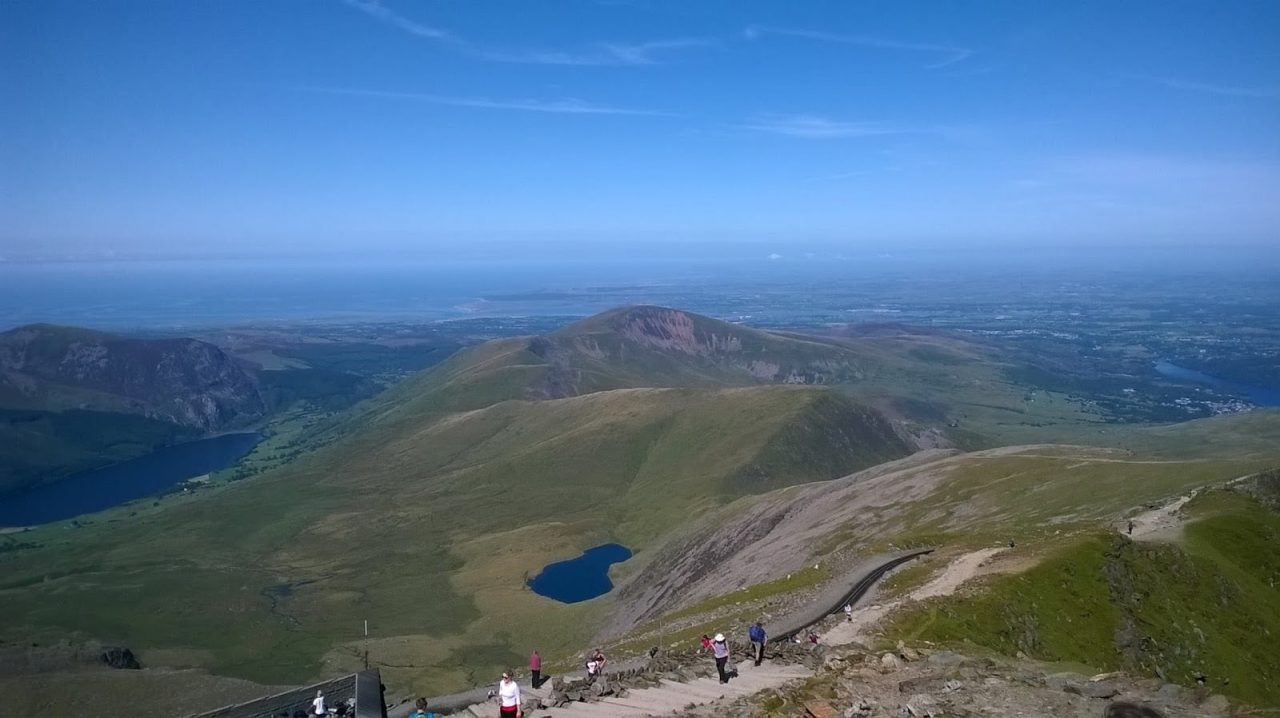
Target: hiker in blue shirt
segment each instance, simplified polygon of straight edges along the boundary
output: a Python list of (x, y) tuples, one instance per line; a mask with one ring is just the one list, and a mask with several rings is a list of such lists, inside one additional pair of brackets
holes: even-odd
[(761, 623), (758, 621), (749, 628), (749, 638), (752, 644), (754, 661), (756, 666), (760, 666), (764, 656), (765, 645), (767, 640), (767, 635)]

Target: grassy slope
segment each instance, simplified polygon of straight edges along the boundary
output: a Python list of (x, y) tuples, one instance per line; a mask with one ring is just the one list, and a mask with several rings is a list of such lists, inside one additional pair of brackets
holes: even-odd
[(96, 411), (72, 410), (57, 412), (0, 409), (0, 491), (28, 486), (40, 481), (49, 482), (76, 472), (136, 457), (173, 442), (198, 436), (198, 431), (170, 423), (135, 415)]
[[(469, 412), (412, 417), (402, 406), (376, 411), (366, 430), (260, 478), (126, 522), (111, 523), (113, 514), (71, 534), (51, 526), (26, 535), (45, 546), (6, 555), (1, 593), (7, 606), (4, 633), (46, 639), (72, 630), (122, 641), (139, 648), (194, 647), (212, 651), (211, 669), (268, 682), (302, 681), (330, 666), (349, 665), (360, 621), (369, 617), (375, 633), (374, 658), (407, 668), (389, 670), (394, 679), (421, 691), (457, 688), (473, 672), (495, 670), (534, 642), (549, 651), (568, 649), (587, 637), (598, 605), (561, 606), (535, 596), (512, 579), (609, 537), (639, 549), (680, 522), (743, 491), (733, 477), (757, 460), (759, 446), (779, 447), (781, 431), (797, 422), (811, 428), (795, 440), (818, 442), (840, 433), (832, 421), (858, 415), (858, 409), (815, 388), (756, 387), (719, 390), (634, 389), (542, 402), (507, 401)], [(829, 477), (831, 463), (816, 444), (791, 451), (799, 460), (762, 462), (769, 472), (757, 490)], [(852, 433), (840, 448), (853, 469), (880, 460), (884, 447), (861, 447)], [(491, 646), (487, 651), (460, 651), (463, 645)]]
[(1216, 493), (1190, 507), (1203, 518), (1188, 525), (1182, 545), (1137, 543), (1114, 535), (1096, 534), (1072, 543), (1045, 562), (1023, 574), (993, 579), (980, 593), (964, 598), (933, 601), (898, 617), (890, 634), (950, 643), (972, 642), (1009, 653), (1021, 650), (1037, 658), (1076, 662), (1102, 670), (1127, 669), (1158, 675), (1190, 686), (1202, 672), (1214, 689), (1256, 705), (1280, 706), (1280, 654), (1273, 651), (1274, 636), (1280, 633), (1280, 517), (1242, 496)]

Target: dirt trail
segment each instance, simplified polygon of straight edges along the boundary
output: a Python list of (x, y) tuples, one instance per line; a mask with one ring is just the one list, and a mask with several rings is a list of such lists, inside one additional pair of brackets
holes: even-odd
[[(1162, 506), (1139, 514), (1121, 522), (1116, 528), (1133, 540), (1155, 542), (1169, 542), (1179, 540), (1186, 518), (1181, 512), (1182, 507), (1194, 497), (1197, 492), (1192, 492)], [(1132, 531), (1128, 528), (1132, 524)]]
[(904, 598), (881, 604), (875, 603), (855, 608), (850, 621), (841, 622), (822, 635), (822, 641), (830, 645), (839, 645), (868, 639), (871, 632), (883, 617), (907, 602), (952, 594), (965, 582), (984, 573), (983, 568), (995, 556), (1004, 551), (1003, 547), (978, 550), (964, 554), (956, 558), (939, 574)]

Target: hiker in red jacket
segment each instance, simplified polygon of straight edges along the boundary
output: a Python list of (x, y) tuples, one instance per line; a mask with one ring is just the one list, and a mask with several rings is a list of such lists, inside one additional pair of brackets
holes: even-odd
[(529, 667), (531, 674), (532, 688), (538, 688), (541, 684), (541, 658), (539, 653), (535, 648), (529, 659)]

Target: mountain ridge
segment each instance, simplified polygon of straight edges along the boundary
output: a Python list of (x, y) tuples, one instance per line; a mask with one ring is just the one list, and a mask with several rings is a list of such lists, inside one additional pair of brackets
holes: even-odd
[(139, 339), (88, 329), (35, 323), (0, 333), (0, 403), (11, 407), (51, 409), (72, 408), (131, 413), (211, 432), (262, 415), (265, 409), (253, 378), (218, 347), (196, 339)]

